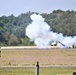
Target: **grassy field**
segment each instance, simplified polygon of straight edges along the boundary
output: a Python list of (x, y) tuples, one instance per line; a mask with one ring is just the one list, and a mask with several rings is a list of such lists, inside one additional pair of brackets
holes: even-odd
[[(35, 66), (37, 61), (39, 61), (39, 63), (40, 67), (44, 67), (42, 68), (40, 68), (40, 75), (72, 75), (72, 73), (76, 71), (76, 50), (74, 49), (51, 49), (47, 50), (43, 49), (41, 50), (37, 49), (33, 50), (33, 49), (28, 50), (24, 49), (18, 50), (19, 49), (15, 50), (11, 49), (13, 50), (1, 50), (0, 65), (0, 75), (35, 75)], [(23, 68), (18, 68), (21, 67)], [(33, 68), (30, 68), (31, 67)]]
[[(74, 73), (76, 70), (76, 68), (40, 68), (40, 72), (39, 75), (73, 75), (73, 71)], [(11, 69), (13, 68), (9, 69), (10, 68), (4, 69), (5, 68), (1, 69), (0, 70), (0, 75), (35, 75), (35, 69), (33, 68), (24, 68), (26, 69), (22, 68), (15, 68)]]
[(39, 61), (40, 65), (41, 66), (45, 67), (43, 66), (50, 66), (48, 67), (53, 66), (58, 67), (58, 66), (62, 67), (60, 66), (64, 67), (69, 66), (67, 67), (72, 66), (76, 67), (76, 50), (72, 50), (64, 49), (65, 50), (61, 49), (63, 50), (58, 49), (56, 50), (57, 49), (51, 50), (27, 50), (23, 49), (25, 50), (2, 50), (1, 52), (0, 63), (0, 67), (1, 67), (5, 66), (3, 67), (8, 66), (25, 66), (23, 67), (30, 66), (35, 66), (36, 62)]

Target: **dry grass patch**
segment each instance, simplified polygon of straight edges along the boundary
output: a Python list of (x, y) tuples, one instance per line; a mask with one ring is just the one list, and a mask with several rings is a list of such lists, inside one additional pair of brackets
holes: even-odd
[(33, 50), (31, 49), (29, 50), (23, 49), (21, 50), (2, 50), (1, 53), (0, 62), (0, 66), (35, 66), (36, 62), (39, 61), (41, 66), (76, 66), (76, 50), (73, 50), (69, 49), (71, 50), (63, 49), (65, 50), (61, 49), (63, 50), (58, 49), (56, 50), (57, 49), (51, 50), (53, 49), (49, 50), (41, 50), (37, 49)]

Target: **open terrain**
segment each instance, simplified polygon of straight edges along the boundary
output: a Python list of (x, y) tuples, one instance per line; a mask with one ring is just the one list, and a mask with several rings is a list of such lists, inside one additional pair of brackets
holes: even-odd
[(37, 61), (39, 61), (40, 69), (40, 75), (73, 75), (73, 71), (74, 73), (76, 70), (76, 49), (45, 49), (29, 48), (24, 48), (22, 49), (1, 49), (0, 52), (1, 50), (0, 65), (0, 75), (35, 75), (35, 66)]
[[(0, 68), (0, 75), (35, 75), (35, 68), (9, 68), (11, 69), (7, 68)], [(73, 71), (74, 73), (76, 70), (76, 68), (40, 68), (40, 72), (39, 75), (73, 75)]]
[(39, 61), (39, 63), (41, 67), (76, 67), (76, 49), (40, 49), (34, 48), (36, 49), (31, 48), (33, 49), (6, 49), (8, 50), (1, 49), (0, 65), (0, 67), (35, 67), (36, 62)]

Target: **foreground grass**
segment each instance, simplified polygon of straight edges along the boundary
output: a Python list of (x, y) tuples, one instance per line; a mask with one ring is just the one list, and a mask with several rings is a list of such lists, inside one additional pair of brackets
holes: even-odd
[(51, 68), (47, 69), (42, 69), (40, 73), (40, 75), (73, 75), (73, 73), (76, 69), (76, 68)]
[[(76, 68), (40, 68), (40, 75), (73, 75), (73, 71), (74, 73), (76, 70)], [(35, 75), (35, 68), (24, 68), (26, 69), (22, 68), (15, 68), (7, 69), (9, 68), (5, 69), (1, 68), (3, 69), (0, 69), (0, 75)]]
[(10, 69), (6, 68), (8, 69), (0, 69), (0, 75), (34, 75), (34, 69), (23, 69), (19, 68), (21, 69), (17, 68)]

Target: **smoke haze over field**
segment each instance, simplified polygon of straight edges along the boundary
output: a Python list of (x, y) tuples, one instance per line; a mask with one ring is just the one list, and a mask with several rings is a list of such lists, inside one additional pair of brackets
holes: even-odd
[[(33, 14), (31, 15), (32, 23), (27, 26), (26, 29), (26, 34), (32, 43), (33, 40), (36, 46), (37, 44), (38, 47), (42, 47), (45, 48), (49, 46), (52, 41), (60, 41), (61, 42), (68, 47), (69, 46), (73, 44), (76, 44), (76, 36), (73, 37), (69, 36), (63, 36), (62, 32), (61, 34), (60, 32), (59, 34), (52, 31), (51, 30), (50, 26), (46, 23), (44, 18), (40, 15)], [(58, 45), (61, 46), (60, 42)]]

